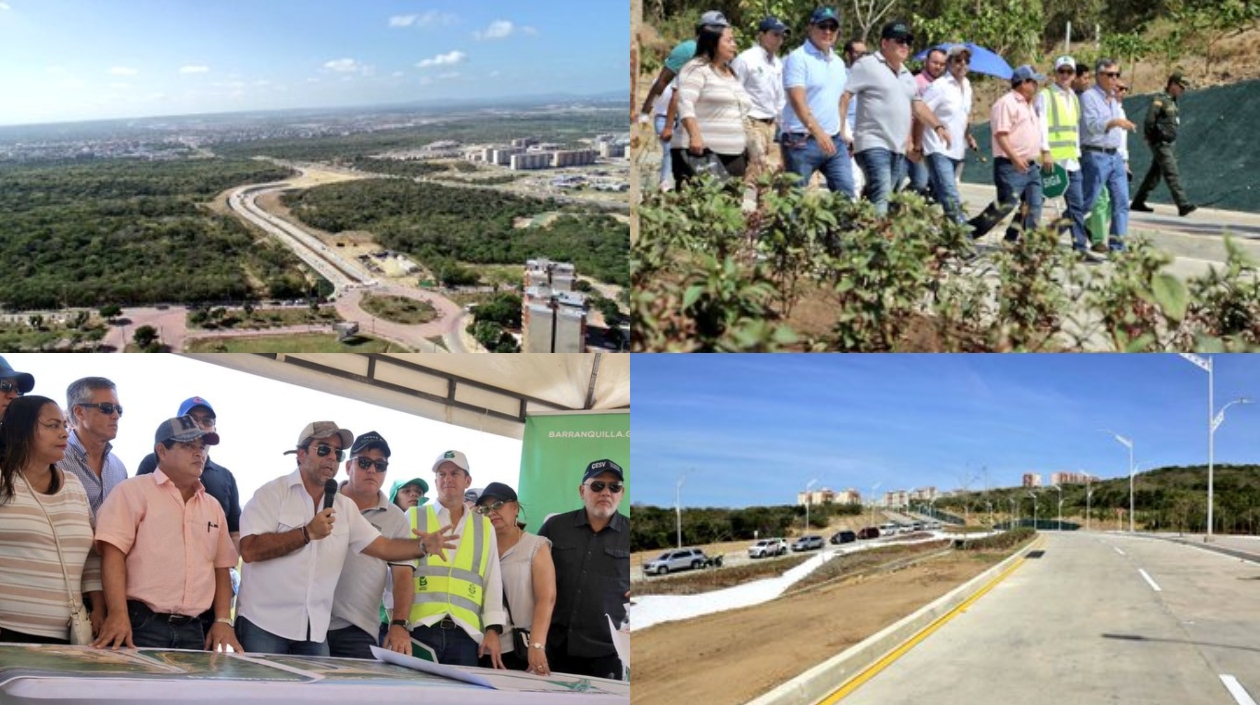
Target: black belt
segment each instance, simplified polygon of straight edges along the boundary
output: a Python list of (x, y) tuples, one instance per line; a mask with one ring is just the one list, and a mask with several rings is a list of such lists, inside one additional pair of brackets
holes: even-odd
[(1082, 149), (1086, 151), (1090, 151), (1111, 154), (1116, 154), (1119, 149), (1113, 148), (1105, 148), (1087, 145), (1082, 145)]
[(774, 118), (761, 118), (749, 117), (750, 120), (758, 122), (769, 125), (772, 125), (774, 122)]
[(434, 625), (442, 629), (460, 629), (459, 625), (453, 620), (451, 616), (447, 615), (438, 623)]
[(186, 625), (196, 621), (200, 622), (200, 616), (192, 616), (177, 614), (157, 613), (152, 611), (145, 603), (134, 600), (127, 600), (129, 607), (134, 607), (160, 620), (171, 624), (180, 625)]

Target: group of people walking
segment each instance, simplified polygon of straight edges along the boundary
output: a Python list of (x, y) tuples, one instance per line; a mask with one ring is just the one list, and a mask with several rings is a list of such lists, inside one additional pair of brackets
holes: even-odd
[[(304, 426), (290, 450), (297, 466), (263, 486), (241, 507), (233, 473), (209, 460), (209, 450), (220, 442), (213, 405), (198, 395), (181, 403), (177, 415), (158, 424), (153, 448), (133, 478), (112, 449), (123, 413), (116, 386), (104, 377), (86, 377), (69, 385), (66, 410), (51, 398), (34, 395), (35, 375), (16, 371), (0, 356), (0, 642), (221, 650), (373, 659), (372, 646), (409, 654), (421, 647), (442, 664), (516, 669), (542, 675), (557, 672), (620, 679), (623, 673), (607, 620), (624, 621), (629, 588), (629, 520), (617, 511), (626, 485), (621, 467), (606, 458), (589, 463), (576, 490), (580, 508), (551, 516), (532, 534), (514, 488), (495, 481), (468, 497), (472, 479), (470, 461), (461, 450), (445, 450), (431, 465), (437, 502), (427, 504), (428, 482), (418, 477), (395, 482), (388, 497), (385, 492), (391, 445), (376, 431), (358, 435), (328, 420)], [(238, 593), (230, 573), (242, 561)]]
[[(679, 43), (670, 54), (640, 110), (653, 113), (663, 146), (661, 185), (666, 189), (702, 172), (752, 180), (769, 171), (783, 170), (798, 175), (802, 187), (820, 173), (828, 189), (857, 198), (856, 176), (862, 177), (861, 193), (881, 215), (887, 213), (889, 195), (904, 185), (940, 203), (948, 219), (967, 224), (973, 237), (981, 237), (1019, 208), (1004, 237), (1016, 241), (1023, 230), (1039, 226), (1043, 201), (1043, 178), (1058, 166), (1066, 173), (1066, 214), (1058, 223), (1082, 258), (1097, 262), (1104, 253), (1123, 249), (1130, 208), (1126, 136), (1137, 127), (1123, 113), (1126, 90), (1118, 62), (1103, 58), (1094, 65), (1097, 82), (1090, 86), (1090, 69), (1070, 56), (1056, 58), (1052, 81), (1027, 64), (1013, 70), (1009, 89), (990, 110), (996, 201), (968, 221), (957, 189), (966, 149), (978, 147), (968, 125), (974, 97), (968, 76), (973, 50), (961, 44), (936, 47), (926, 53), (923, 69), (916, 77), (905, 67), (915, 36), (905, 22), (891, 21), (880, 30), (878, 50), (868, 54), (862, 40), (849, 41), (839, 54), (835, 49), (841, 19), (834, 9), (822, 6), (811, 13), (803, 42), (780, 58), (789, 29), (772, 15), (759, 22), (755, 45), (739, 54), (729, 24), (719, 11), (704, 12), (696, 26), (696, 38)], [(1155, 99), (1143, 133), (1156, 158), (1131, 205), (1133, 210), (1150, 211), (1144, 200), (1163, 175), (1183, 216), (1195, 210), (1180, 185), (1172, 146), (1178, 127), (1177, 101), (1187, 83), (1176, 73), (1169, 79), (1166, 93)], [(1108, 236), (1091, 244), (1087, 220), (1091, 210)]]

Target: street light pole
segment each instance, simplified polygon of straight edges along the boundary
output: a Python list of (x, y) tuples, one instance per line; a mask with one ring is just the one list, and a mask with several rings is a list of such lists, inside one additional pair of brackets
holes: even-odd
[[(1219, 410), (1211, 420), (1209, 428), (1209, 490), (1207, 535), (1210, 539), (1213, 534), (1213, 494), (1214, 436), (1216, 431), (1225, 419), (1225, 413), (1228, 408), (1236, 404), (1248, 404), (1253, 402), (1247, 398), (1239, 398), (1228, 403)], [(1210, 390), (1209, 395), (1209, 403), (1211, 403), (1212, 395)]]
[(875, 508), (875, 493), (878, 488), (882, 483), (878, 482), (872, 486), (871, 491), (870, 499), (871, 507), (871, 527), (875, 526), (874, 514)]
[(1038, 530), (1037, 513), (1038, 508), (1037, 505), (1037, 498), (1036, 493), (1031, 491), (1027, 494), (1032, 498), (1034, 511), (1034, 530)]
[(1090, 529), (1090, 515), (1091, 511), (1092, 489), (1090, 485), (1090, 476), (1087, 475), (1087, 513), (1086, 511), (1087, 533)]
[(1009, 523), (1009, 529), (1015, 528), (1015, 524), (1017, 517), (1017, 505), (1015, 497), (1008, 497), (1008, 500), (1011, 505), (1012, 509), (1011, 514), (1011, 519)]
[(809, 518), (810, 503), (811, 498), (810, 493), (810, 489), (819, 481), (815, 478), (808, 483), (805, 488), (806, 500), (805, 534), (808, 534), (810, 529)]
[(1061, 485), (1054, 485), (1054, 488), (1059, 492), (1058, 507), (1058, 526), (1057, 530), (1061, 533), (1062, 527), (1062, 510), (1063, 498)]
[(1103, 432), (1108, 433), (1114, 437), (1117, 441), (1128, 448), (1129, 454), (1130, 503), (1129, 520), (1129, 527), (1130, 533), (1134, 533), (1134, 474), (1133, 451), (1133, 442), (1129, 439), (1109, 430), (1101, 429)]
[(685, 471), (680, 471), (676, 486), (676, 516), (677, 538), (677, 548), (682, 549), (681, 530), (681, 510), (680, 497), (681, 489), (685, 481)]

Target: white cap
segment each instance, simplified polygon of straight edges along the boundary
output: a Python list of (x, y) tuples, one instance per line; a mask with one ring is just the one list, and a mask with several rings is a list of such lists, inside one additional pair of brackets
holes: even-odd
[(1071, 67), (1074, 71), (1076, 67), (1076, 63), (1071, 56), (1064, 55), (1057, 58), (1054, 63), (1054, 69), (1055, 71), (1064, 66)]
[(435, 460), (432, 470), (436, 472), (441, 465), (446, 462), (451, 462), (470, 474), (470, 469), (468, 461), (464, 453), (459, 451), (450, 450), (446, 451)]

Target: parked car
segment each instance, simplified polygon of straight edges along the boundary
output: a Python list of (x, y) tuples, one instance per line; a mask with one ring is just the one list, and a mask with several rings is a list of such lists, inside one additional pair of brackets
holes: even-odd
[(810, 535), (798, 538), (791, 546), (791, 550), (795, 552), (820, 549), (824, 547), (824, 542), (822, 537), (817, 535)]
[(653, 575), (663, 575), (673, 571), (677, 571), (689, 569), (698, 569), (704, 567), (708, 559), (700, 548), (687, 548), (663, 552), (657, 559), (644, 563), (643, 569), (646, 574)]
[(830, 543), (835, 544), (840, 544), (853, 542), (858, 538), (854, 531), (843, 530), (833, 534), (830, 539)]
[(772, 539), (760, 539), (748, 549), (750, 558), (766, 557), (783, 555), (788, 552), (788, 546), (785, 540), (780, 538)]
[(876, 527), (866, 527), (858, 531), (857, 538), (862, 540), (879, 538), (880, 534), (880, 529)]

